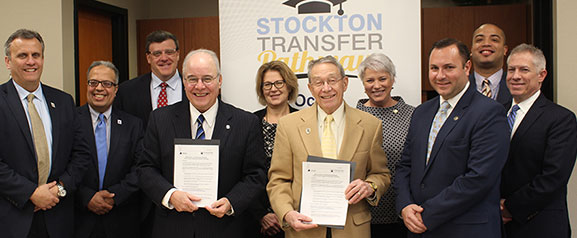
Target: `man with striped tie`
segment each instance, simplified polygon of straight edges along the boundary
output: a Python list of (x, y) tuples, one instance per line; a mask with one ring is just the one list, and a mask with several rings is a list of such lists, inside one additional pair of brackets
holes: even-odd
[[(286, 237), (338, 238), (353, 237), (366, 238), (370, 237), (370, 214), (368, 206), (376, 206), (380, 197), (390, 185), (390, 173), (386, 165), (387, 161), (386, 156), (382, 148), (382, 126), (380, 120), (369, 114), (349, 106), (344, 102), (343, 97), (348, 85), (348, 79), (341, 64), (331, 55), (309, 62), (308, 71), (309, 80), (308, 87), (316, 101), (312, 106), (284, 117), (279, 120), (269, 175), (267, 190), (272, 208), (283, 223)], [(309, 155), (341, 160), (355, 162), (354, 179), (343, 193), (349, 205), (344, 229), (331, 229), (320, 227), (309, 217), (299, 213), (302, 176), (302, 162), (306, 161)]]
[[(144, 151), (139, 168), (140, 186), (156, 205), (155, 216), (152, 237), (243, 237), (244, 227), (250, 216), (247, 211), (252, 201), (259, 196), (264, 187), (264, 154), (261, 123), (255, 115), (237, 108), (218, 99), (222, 81), (218, 58), (213, 51), (202, 49), (189, 52), (183, 63), (183, 83), (188, 101), (184, 101), (155, 110), (151, 114), (143, 143)], [(173, 185), (174, 170), (174, 138), (212, 139), (220, 141), (219, 152), (218, 200), (203, 208), (198, 207), (192, 202), (203, 199), (202, 197), (180, 190)]]
[(574, 113), (563, 107), (548, 100), (540, 91), (541, 85), (547, 74), (545, 67), (546, 61), (542, 51), (531, 45), (521, 44), (513, 49), (507, 61), (508, 66), (507, 85), (513, 97), (508, 106), (508, 119), (511, 132), (511, 141), (508, 160), (502, 172), (501, 193), (501, 202), (502, 216), (508, 238), (557, 237), (569, 237), (571, 233), (568, 215), (567, 200), (567, 184), (573, 168), (577, 154), (577, 123)]

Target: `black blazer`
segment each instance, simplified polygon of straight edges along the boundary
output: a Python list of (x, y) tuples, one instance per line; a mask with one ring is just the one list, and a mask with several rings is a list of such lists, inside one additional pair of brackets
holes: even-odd
[(256, 116), (250, 113), (234, 107), (219, 100), (219, 106), (212, 138), (220, 140), (219, 159), (218, 198), (227, 197), (236, 213), (232, 216), (225, 216), (219, 219), (209, 214), (206, 210), (201, 208), (193, 213), (181, 212), (167, 209), (160, 203), (169, 189), (173, 188), (174, 146), (174, 138), (192, 138), (191, 133), (190, 102), (181, 102), (153, 111), (145, 135), (143, 144), (145, 149), (138, 169), (141, 187), (157, 206), (155, 213), (155, 224), (152, 237), (177, 237), (194, 234), (195, 238), (214, 237), (241, 237), (247, 215), (246, 211), (253, 199), (259, 196), (265, 185), (263, 140), (262, 136), (261, 125)]
[[(513, 220), (505, 225), (508, 237), (569, 237), (570, 232), (567, 203), (567, 184), (573, 168), (577, 154), (577, 124), (575, 116), (571, 111), (550, 101), (541, 93), (521, 122), (512, 138), (510, 148), (508, 160), (502, 172), (501, 196), (506, 199), (505, 206), (513, 216)], [(507, 108), (511, 108), (510, 102)]]
[[(0, 229), (4, 238), (19, 237), (26, 237), (30, 229), (34, 213), (34, 205), (29, 199), (37, 187), (38, 178), (36, 156), (31, 133), (25, 110), (11, 79), (7, 83), (0, 85)], [(42, 89), (48, 106), (52, 124), (52, 157), (50, 174), (47, 181), (62, 181), (68, 193), (66, 197), (62, 198), (56, 206), (44, 212), (47, 230), (50, 237), (61, 237), (65, 238), (74, 236), (72, 226), (74, 218), (74, 194), (90, 161), (89, 150), (86, 142), (82, 136), (83, 131), (78, 122), (73, 100), (71, 96), (57, 89), (41, 84)]]
[[(512, 98), (512, 97), (508, 88), (506, 84), (507, 71), (503, 69), (503, 73), (501, 79), (499, 83), (499, 91), (497, 95), (496, 101), (503, 105), (507, 105), (506, 104), (511, 102)], [(469, 77), (470, 82), (475, 88), (476, 90), (477, 86), (475, 79), (475, 76), (473, 71), (470, 72)]]
[(89, 237), (99, 219), (103, 222), (107, 237), (139, 237), (139, 196), (138, 179), (136, 169), (137, 159), (142, 152), (141, 141), (143, 136), (142, 123), (140, 119), (119, 110), (113, 107), (109, 123), (111, 123), (110, 147), (107, 160), (106, 173), (104, 177), (103, 189), (115, 194), (114, 200), (115, 206), (109, 213), (99, 216), (87, 209), (87, 205), (99, 188), (99, 178), (98, 161), (92, 120), (88, 105), (77, 108), (82, 127), (86, 128), (84, 136), (90, 147), (91, 157), (91, 162), (77, 193), (76, 205), (75, 237)]
[[(152, 73), (148, 73), (120, 84), (114, 103), (114, 107), (122, 111), (126, 112), (139, 118), (142, 120), (144, 127), (147, 125), (150, 112), (152, 111), (152, 107), (150, 85), (152, 79), (151, 76)], [(182, 91), (182, 101), (188, 101), (183, 84)]]

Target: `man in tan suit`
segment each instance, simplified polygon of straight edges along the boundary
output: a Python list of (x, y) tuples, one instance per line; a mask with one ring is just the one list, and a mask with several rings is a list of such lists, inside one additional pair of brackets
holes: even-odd
[[(370, 222), (371, 218), (368, 205), (375, 206), (383, 193), (390, 186), (390, 171), (386, 168), (387, 158), (381, 147), (382, 141), (382, 122), (369, 114), (348, 106), (343, 99), (343, 95), (347, 88), (348, 80), (342, 67), (334, 57), (328, 56), (310, 62), (308, 68), (309, 83), (308, 87), (317, 102), (312, 106), (284, 117), (279, 120), (274, 149), (267, 188), (272, 208), (283, 223), (287, 237), (336, 237), (370, 237)], [(309, 155), (356, 162), (353, 180), (343, 192), (349, 203), (346, 222), (344, 229), (328, 229), (317, 225), (314, 220), (298, 212), (300, 204), (302, 172), (302, 162), (306, 161)], [(333, 146), (326, 146), (332, 142)]]

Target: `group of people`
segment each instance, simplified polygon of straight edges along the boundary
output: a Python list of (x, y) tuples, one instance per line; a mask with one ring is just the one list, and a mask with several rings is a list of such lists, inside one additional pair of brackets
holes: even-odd
[[(308, 63), (308, 88), (315, 99), (313, 106), (299, 110), (290, 106), (298, 94), (298, 78), (284, 62), (274, 61), (263, 64), (256, 73), (256, 96), (265, 109), (250, 113), (222, 101), (219, 94), (223, 79), (217, 54), (202, 48), (186, 53), (180, 73), (177, 68), (180, 57), (178, 39), (167, 31), (156, 31), (147, 35), (145, 49), (151, 72), (119, 85), (118, 70), (110, 61), (94, 61), (87, 70), (87, 104), (76, 108), (70, 95), (41, 83), (45, 43), (37, 32), (24, 29), (14, 32), (5, 43), (5, 61), (12, 78), (0, 87), (0, 225), (4, 237), (395, 237), (570, 237), (570, 228), (567, 207), (567, 185), (577, 154), (577, 122), (572, 112), (546, 99), (539, 89), (547, 74), (543, 53), (533, 45), (521, 44), (512, 50), (503, 66), (507, 52), (505, 33), (494, 24), (484, 24), (474, 31), (471, 51), (460, 41), (448, 38), (434, 43), (429, 55), (429, 82), (439, 95), (415, 108), (392, 94), (397, 72), (391, 59), (382, 53), (370, 54), (357, 68), (368, 99), (360, 99), (354, 108), (343, 100), (349, 80), (337, 59), (326, 55)], [(310, 156), (355, 162), (352, 178), (342, 195), (349, 203), (345, 226), (341, 228), (321, 226), (300, 211), (303, 163)], [(208, 206), (199, 207), (195, 204), (203, 198), (174, 186), (174, 141), (179, 138), (202, 140), (219, 140), (218, 199)]]

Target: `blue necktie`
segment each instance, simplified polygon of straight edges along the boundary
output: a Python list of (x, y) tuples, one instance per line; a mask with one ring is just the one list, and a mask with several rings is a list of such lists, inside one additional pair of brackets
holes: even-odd
[(426, 164), (428, 164), (431, 152), (437, 135), (445, 121), (448, 115), (447, 114), (448, 110), (451, 106), (450, 105), (447, 101), (444, 101), (441, 105), (436, 115), (435, 115), (433, 123), (431, 127), (429, 136), (428, 141), (427, 155), (426, 160)]
[(102, 190), (105, 171), (107, 163), (107, 143), (106, 128), (106, 124), (103, 113), (98, 116), (98, 123), (95, 130), (95, 139), (98, 159), (99, 179), (99, 189)]
[(518, 105), (516, 103), (512, 108), (510, 113), (509, 114), (507, 119), (509, 127), (509, 130), (511, 133), (515, 122), (516, 114), (516, 112), (520, 109)]
[(196, 121), (197, 123), (197, 129), (195, 139), (201, 139), (201, 140), (205, 139), (205, 133), (202, 125), (205, 119), (203, 115), (201, 114), (200, 114)]

